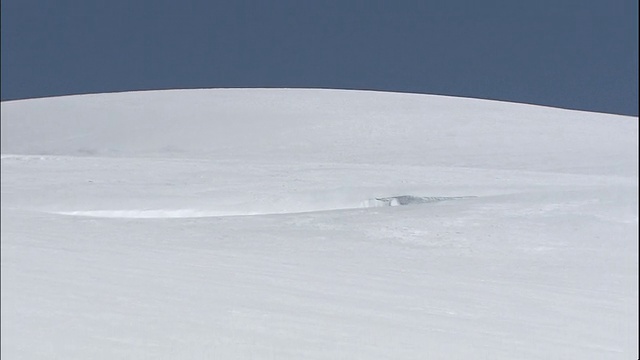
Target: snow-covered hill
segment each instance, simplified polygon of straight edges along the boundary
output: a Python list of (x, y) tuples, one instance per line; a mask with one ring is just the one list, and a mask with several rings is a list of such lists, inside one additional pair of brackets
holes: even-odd
[(77, 96), (2, 102), (2, 358), (59, 358), (422, 359), (426, 358), (635, 359), (638, 355), (638, 118), (463, 98), (356, 91), (272, 89), (158, 91)]

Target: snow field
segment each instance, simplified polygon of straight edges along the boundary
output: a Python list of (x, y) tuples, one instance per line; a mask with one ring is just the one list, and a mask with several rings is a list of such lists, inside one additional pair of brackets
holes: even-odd
[[(635, 359), (638, 355), (638, 124), (635, 118), (461, 98), (351, 91), (272, 89), (166, 91), (76, 96), (2, 103), (1, 349), (3, 358), (85, 358), (366, 359), (576, 359)], [(434, 199), (394, 198), (403, 194)]]

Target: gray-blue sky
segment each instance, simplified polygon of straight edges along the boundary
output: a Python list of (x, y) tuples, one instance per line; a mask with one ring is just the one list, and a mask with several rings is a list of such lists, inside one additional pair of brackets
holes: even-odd
[(2, 0), (2, 81), (2, 100), (72, 94), (151, 89), (231, 87), (311, 87), (364, 89), (441, 94), (503, 100), (622, 114), (638, 115), (638, 0), (433, 1), (427, 0), (360, 1), (344, 0), (311, 1), (301, 0), (248, 1), (238, 0), (217, 1), (113, 0), (76, 1), (68, 0)]

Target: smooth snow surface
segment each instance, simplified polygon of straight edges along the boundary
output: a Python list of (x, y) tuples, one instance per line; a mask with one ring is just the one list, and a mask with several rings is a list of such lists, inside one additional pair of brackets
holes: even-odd
[(461, 98), (357, 91), (229, 89), (165, 91), (90, 95), (2, 102), (1, 353), (3, 359), (554, 359), (636, 359), (638, 355), (638, 118)]

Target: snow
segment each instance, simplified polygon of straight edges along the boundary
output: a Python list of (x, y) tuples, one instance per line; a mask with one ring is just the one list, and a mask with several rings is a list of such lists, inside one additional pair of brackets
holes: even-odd
[(1, 353), (3, 358), (109, 359), (113, 358), (338, 359), (637, 359), (638, 353), (638, 118), (464, 98), (359, 91), (280, 89), (217, 89), (156, 91), (89, 95), (2, 102)]

